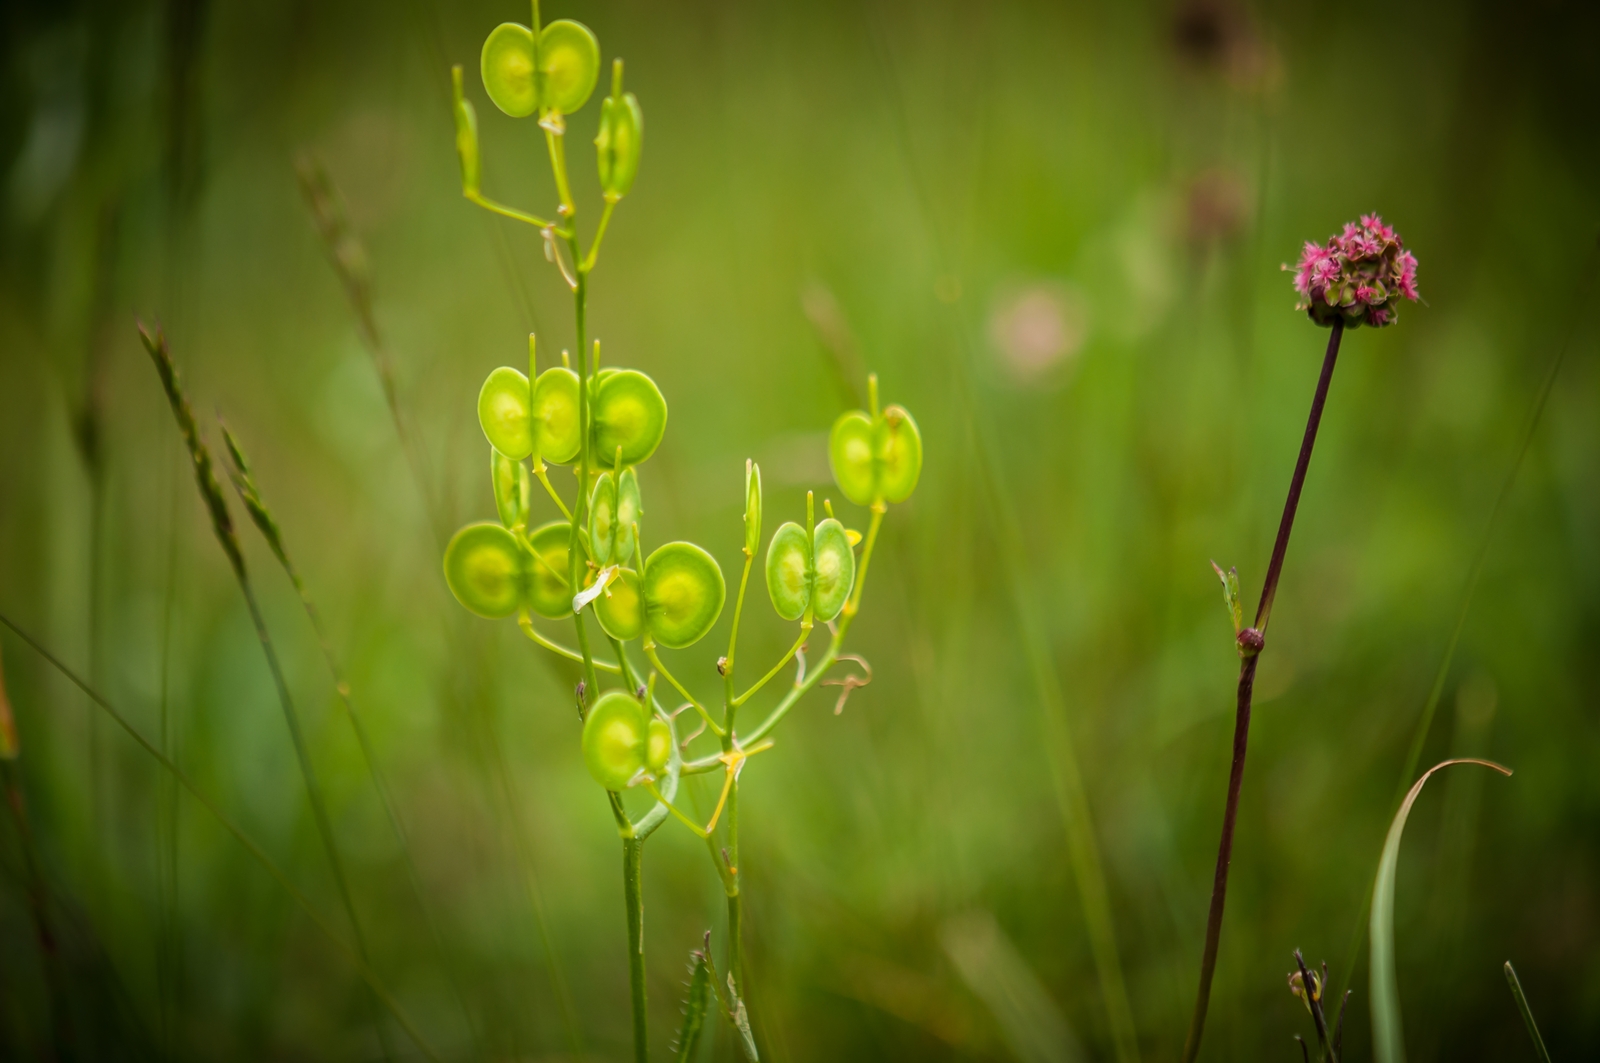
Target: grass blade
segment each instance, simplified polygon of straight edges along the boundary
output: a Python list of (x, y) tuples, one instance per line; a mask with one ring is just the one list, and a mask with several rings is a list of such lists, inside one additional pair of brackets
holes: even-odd
[(1401, 839), (1411, 809), (1427, 780), (1442, 768), (1458, 764), (1477, 764), (1510, 776), (1511, 770), (1489, 761), (1470, 758), (1441, 761), (1418, 778), (1404, 798), (1388, 832), (1374, 884), (1370, 929), (1370, 974), (1373, 1020), (1374, 1056), (1378, 1063), (1404, 1063), (1405, 1055), (1394, 955), (1394, 892)]
[(1509, 959), (1504, 965), (1504, 970), (1511, 992), (1524, 1020), (1538, 1056), (1542, 1063), (1551, 1063), (1551, 1059), (1531, 1011), (1519, 979)]

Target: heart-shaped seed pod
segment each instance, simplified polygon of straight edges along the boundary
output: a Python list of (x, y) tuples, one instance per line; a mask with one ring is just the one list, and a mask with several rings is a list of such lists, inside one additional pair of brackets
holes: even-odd
[(642, 111), (634, 94), (620, 92), (622, 63), (619, 58), (614, 64), (614, 92), (603, 101), (600, 127), (595, 142), (597, 150), (599, 177), (606, 199), (614, 203), (624, 197), (630, 189), (637, 172), (642, 146)]
[(547, 24), (540, 33), (538, 44), (538, 62), (542, 77), (542, 104), (545, 109), (571, 115), (579, 110), (591, 95), (597, 81), (600, 64), (600, 53), (597, 39), (589, 28), (572, 20), (560, 19)]
[(572, 462), (579, 454), (581, 438), (579, 423), (579, 384), (577, 375), (568, 368), (557, 366), (546, 370), (538, 376), (533, 391), (531, 414), (534, 440), (541, 459), (551, 464), (561, 465)]
[(879, 490), (886, 501), (898, 504), (910, 497), (918, 481), (922, 464), (922, 446), (919, 429), (911, 415), (903, 406), (891, 405), (885, 409), (874, 434), (875, 444), (875, 456), (879, 469)]
[(812, 538), (813, 609), (816, 620), (823, 622), (831, 621), (841, 612), (851, 591), (855, 575), (855, 559), (846, 529), (835, 518), (827, 518), (817, 525)]
[(705, 635), (717, 620), (725, 600), (726, 590), (724, 578), (714, 558), (702, 548), (688, 542), (673, 542), (660, 547), (647, 558), (642, 586), (647, 627), (655, 641), (668, 648), (679, 649), (688, 647)]
[(480, 390), (478, 412), (483, 432), (493, 447), (512, 460), (520, 460), (529, 456), (533, 449), (533, 435), (530, 417), (530, 393), (528, 379), (515, 368), (502, 366), (491, 372)]
[(616, 522), (615, 544), (613, 556), (615, 563), (626, 564), (633, 560), (635, 549), (635, 529), (642, 517), (642, 499), (636, 470), (630, 467), (625, 469), (617, 479)]
[(649, 742), (649, 718), (644, 707), (635, 697), (618, 690), (603, 693), (589, 710), (583, 727), (582, 744), (585, 763), (592, 777), (607, 790), (623, 791), (645, 765)]
[(753, 558), (759, 548), (762, 524), (762, 494), (760, 470), (758, 465), (747, 458), (745, 483), (746, 503), (744, 515), (745, 530), (744, 547), (747, 556)]
[[(589, 504), (589, 531), (591, 559), (598, 567), (613, 564), (613, 550), (617, 529), (617, 483), (612, 474), (608, 472), (600, 475), (596, 480)], [(617, 561), (626, 560), (626, 557), (617, 557)]]
[(515, 461), (506, 457), (491, 446), (491, 478), (497, 510), (503, 525), (509, 529), (526, 523), (531, 503), (531, 479), (526, 465), (521, 461)]
[(541, 526), (528, 534), (527, 541), (533, 556), (528, 560), (528, 604), (534, 612), (549, 619), (561, 619), (571, 614), (572, 591), (568, 588), (569, 566), (570, 525), (566, 521), (556, 520)]
[(533, 34), (528, 27), (515, 23), (503, 23), (495, 28), (486, 39), (481, 53), (480, 68), (484, 86), (491, 100), (505, 113), (513, 117), (526, 117), (539, 108), (539, 96), (536, 76), (537, 51)]
[(453, 594), (462, 605), (478, 615), (493, 620), (514, 614), (527, 598), (529, 587), (528, 558), (514, 536), (502, 526), (491, 522), (469, 524), (457, 532), (446, 547), (443, 564), (446, 580)]
[(649, 458), (662, 441), (667, 421), (667, 405), (658, 387), (649, 376), (634, 370), (617, 370), (599, 379), (593, 406), (593, 450), (599, 463), (609, 465), (616, 461), (619, 446), (621, 450), (620, 459), (623, 465), (637, 465)]
[(836, 421), (830, 433), (829, 452), (830, 462), (836, 482), (848, 500), (859, 505), (870, 505), (875, 498), (876, 480), (873, 459), (873, 423), (866, 413), (858, 410), (842, 414)]
[(799, 524), (787, 521), (777, 529), (769, 545), (766, 562), (766, 579), (770, 597), (779, 617), (791, 621), (800, 619), (812, 601), (812, 577), (811, 538)]
[(607, 588), (594, 600), (592, 608), (603, 630), (610, 636), (621, 641), (628, 641), (640, 637), (645, 628), (645, 612), (641, 590), (641, 582), (636, 572), (628, 568), (621, 568), (614, 573)]
[(664, 774), (670, 762), (673, 745), (673, 738), (671, 729), (667, 722), (658, 716), (652, 716), (649, 722), (645, 762), (647, 770), (653, 775), (658, 777)]

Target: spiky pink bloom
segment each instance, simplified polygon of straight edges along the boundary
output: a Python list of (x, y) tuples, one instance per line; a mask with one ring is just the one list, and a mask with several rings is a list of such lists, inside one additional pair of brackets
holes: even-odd
[(1348, 328), (1362, 325), (1382, 327), (1395, 322), (1398, 298), (1415, 301), (1419, 298), (1416, 282), (1417, 261), (1392, 228), (1376, 214), (1363, 215), (1358, 223), (1347, 223), (1340, 234), (1330, 238), (1326, 245), (1307, 242), (1294, 272), (1293, 285), (1302, 298), (1296, 308), (1305, 310), (1320, 325), (1329, 326), (1340, 317)]

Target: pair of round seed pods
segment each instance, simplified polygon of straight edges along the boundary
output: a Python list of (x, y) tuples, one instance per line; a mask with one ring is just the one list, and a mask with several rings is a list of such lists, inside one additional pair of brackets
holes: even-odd
[[(597, 38), (587, 26), (564, 18), (545, 25), (536, 35), (528, 26), (507, 22), (495, 28), (485, 40), (479, 61), (484, 88), (496, 106), (511, 117), (525, 117), (535, 113), (568, 115), (580, 110), (592, 94), (598, 78), (601, 57)], [(628, 194), (637, 171), (642, 147), (643, 115), (636, 96), (622, 91), (622, 65), (619, 59), (613, 67), (613, 92), (603, 102), (599, 133), (595, 140), (600, 181), (607, 200), (613, 202)], [(469, 122), (475, 131), (475, 115)]]
[[(573, 462), (580, 454), (579, 399), (580, 382), (576, 373), (564, 366), (549, 367), (532, 382), (515, 368), (503, 366), (491, 371), (479, 393), (478, 408), (480, 423), (493, 449), (515, 461), (534, 455), (549, 464), (564, 465)], [(632, 369), (601, 368), (590, 382), (590, 452), (597, 464), (637, 465), (648, 459), (660, 444), (667, 422), (667, 405), (656, 383), (647, 375)]]
[(673, 742), (672, 732), (666, 721), (650, 712), (645, 703), (625, 692), (614, 689), (602, 695), (589, 710), (584, 722), (582, 746), (586, 766), (594, 779), (607, 790), (622, 791), (643, 776), (658, 778), (665, 772), (670, 762)]

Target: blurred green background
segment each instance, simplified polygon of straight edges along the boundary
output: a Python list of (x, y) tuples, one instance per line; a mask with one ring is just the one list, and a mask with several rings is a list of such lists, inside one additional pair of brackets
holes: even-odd
[[(851, 645), (875, 670), (839, 716), (821, 690), (791, 716), (741, 785), (751, 1009), (766, 1058), (1112, 1059), (1111, 1039), (1051, 771), (1080, 764), (1144, 1059), (1175, 1058), (1191, 1009), (1228, 763), (1236, 659), (1210, 559), (1239, 566), (1249, 601), (1257, 595), (1326, 335), (1299, 315), (1282, 264), (1363, 211), (1381, 211), (1418, 255), (1423, 298), (1393, 329), (1347, 336), (1264, 656), (1205, 1059), (1294, 1059), (1311, 1023), (1284, 983), (1294, 947), (1354, 978), (1346, 1058), (1371, 1058), (1363, 908), (1411, 740), (1486, 547), (1421, 761), (1488, 755), (1517, 773), (1445, 772), (1421, 797), (1400, 860), (1397, 955), (1412, 1059), (1533, 1059), (1499, 966), (1514, 960), (1557, 1059), (1600, 1044), (1600, 731), (1592, 655), (1600, 638), (1600, 419), (1592, 260), (1600, 219), (1600, 12), (1578, 4), (1178, 4), (552, 4), (622, 57), (647, 119), (643, 167), (593, 274), (592, 322), (606, 361), (652, 373), (672, 408), (666, 441), (643, 473), (649, 541), (692, 538), (737, 574), (744, 458), (763, 464), (769, 531), (830, 485), (825, 430), (873, 371), (921, 423), (927, 460), (916, 496), (890, 512)], [(573, 343), (569, 297), (532, 229), (486, 215), (459, 197), (447, 66), (466, 64), (490, 196), (544, 213), (555, 201), (536, 126), (495, 112), (474, 72), (482, 37), (527, 10), (510, 3), (62, 3), (5, 5), (0, 86), (0, 609), (87, 676), (337, 917), (338, 902), (250, 618), (208, 526), (134, 316), (164, 325), (214, 447), (216, 410), (239, 435), (332, 633), (410, 834), (444, 951), (436, 950), (308, 624), (253, 528), (240, 530), (327, 792), (381, 975), (450, 1059), (623, 1059), (629, 1048), (619, 848), (603, 797), (581, 766), (570, 667), (453, 602), (441, 576), (439, 530), (494, 514), (474, 396), (490, 368)], [(352, 968), (257, 863), (80, 693), (8, 631), (0, 639), (21, 751), (13, 773), (39, 853), (70, 1002), (64, 1058), (378, 1059), (369, 999)], [(670, 822), (646, 850), (646, 933), (655, 1053), (665, 1058), (692, 948), (722, 921), (722, 893), (699, 841)], [(322, 161), (369, 256), (375, 312), (424, 461), (420, 491), (295, 176), (300, 152)], [(51, 1058), (51, 1024), (16, 818), (0, 827), (0, 1056)], [(599, 206), (590, 148), (599, 100), (571, 120), (571, 162), (586, 233)], [(773, 660), (792, 636), (753, 592), (740, 658)], [(709, 695), (732, 609), (705, 642), (668, 660)], [(1566, 355), (1519, 466), (1519, 452), (1553, 359)], [(1028, 641), (1043, 648), (1060, 697), (1041, 696)], [(701, 1058), (737, 1058), (721, 1023)]]

